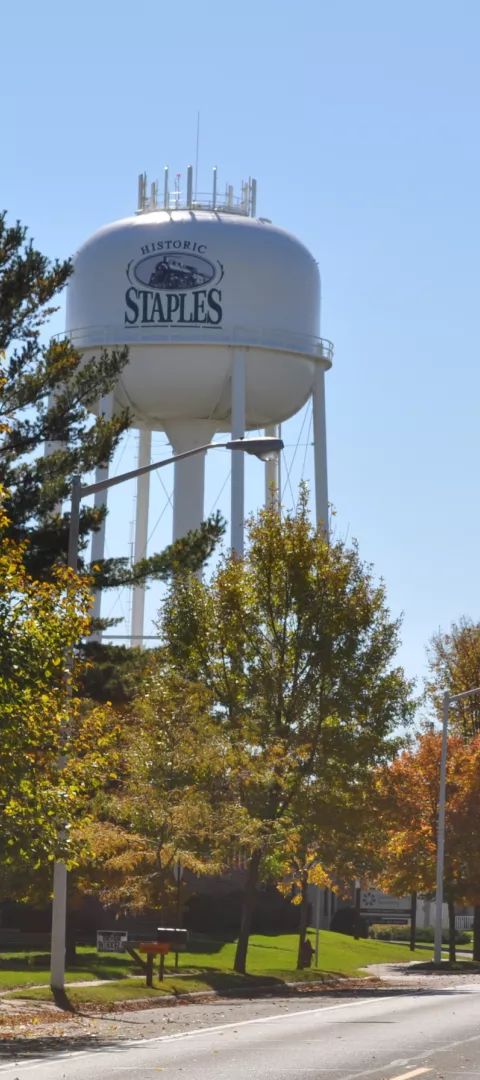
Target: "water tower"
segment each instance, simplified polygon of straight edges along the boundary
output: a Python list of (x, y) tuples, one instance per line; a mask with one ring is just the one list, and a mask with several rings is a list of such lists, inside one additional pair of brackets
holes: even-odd
[[(267, 434), (277, 434), (281, 422), (294, 415), (313, 396), (316, 521), (328, 523), (324, 373), (332, 363), (333, 345), (320, 337), (320, 282), (317, 264), (306, 247), (286, 231), (256, 215), (256, 180), (242, 183), (240, 197), (228, 185), (224, 194), (218, 193), (216, 168), (210, 194), (193, 192), (193, 168), (187, 168), (186, 195), (179, 191), (178, 176), (172, 193), (166, 168), (161, 198), (156, 182), (147, 190), (146, 174), (139, 176), (137, 213), (98, 230), (77, 253), (67, 296), (67, 333), (86, 356), (93, 356), (102, 347), (129, 346), (129, 360), (113, 393), (98, 406), (107, 415), (128, 405), (139, 433), (139, 466), (150, 462), (152, 431), (165, 431), (175, 453), (208, 443), (216, 432), (230, 432), (235, 439), (252, 429), (264, 428)], [(173, 524), (174, 539), (199, 526), (204, 517), (204, 454), (175, 465)], [(243, 550), (244, 493), (244, 454), (233, 454), (231, 481), (231, 546), (241, 554)], [(135, 562), (146, 555), (149, 498), (149, 476), (138, 480), (134, 553)], [(138, 644), (144, 633), (144, 589), (134, 589), (132, 613), (132, 641)], [(266, 465), (266, 499), (279, 487), (278, 465)], [(93, 537), (92, 560), (104, 558), (104, 529)], [(106, 476), (106, 470), (99, 470), (97, 480)]]

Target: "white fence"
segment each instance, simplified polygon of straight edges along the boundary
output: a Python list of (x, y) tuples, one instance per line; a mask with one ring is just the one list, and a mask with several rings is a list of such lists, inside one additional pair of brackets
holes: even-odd
[(474, 919), (473, 915), (465, 915), (461, 916), (455, 916), (455, 928), (458, 930), (469, 930), (473, 928)]

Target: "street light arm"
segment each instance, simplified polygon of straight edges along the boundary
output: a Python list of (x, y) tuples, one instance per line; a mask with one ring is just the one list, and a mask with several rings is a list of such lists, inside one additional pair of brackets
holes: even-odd
[(464, 698), (471, 696), (480, 692), (480, 688), (473, 688), (473, 689), (453, 695), (449, 697), (450, 704), (451, 703)]
[(210, 443), (185, 451), (162, 460), (107, 479), (90, 485), (81, 486), (81, 495), (82, 498), (117, 485), (124, 482), (141, 476), (165, 466), (172, 464), (208, 450), (212, 448), (226, 448), (227, 442), (222, 443)]
[(267, 455), (278, 453), (284, 446), (282, 439), (271, 437), (257, 437), (250, 439), (236, 439), (223, 442), (209, 443), (180, 453), (163, 460), (150, 464), (93, 484), (85, 485), (80, 488), (80, 499), (112, 487), (129, 480), (134, 479), (163, 467), (215, 448), (227, 449), (231, 451), (240, 451), (253, 454), (261, 459), (265, 460)]

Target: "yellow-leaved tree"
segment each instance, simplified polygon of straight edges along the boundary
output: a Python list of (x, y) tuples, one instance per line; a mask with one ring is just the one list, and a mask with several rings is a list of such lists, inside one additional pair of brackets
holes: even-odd
[(77, 830), (90, 853), (79, 870), (80, 889), (98, 895), (104, 903), (117, 905), (122, 911), (140, 911), (155, 908), (161, 918), (170, 918), (176, 888), (174, 871), (177, 864), (197, 875), (219, 872), (224, 864), (223, 851), (248, 836), (242, 808), (228, 798), (229, 778), (232, 766), (229, 746), (212, 715), (212, 695), (201, 683), (181, 678), (171, 671), (159, 669), (157, 654), (152, 654), (149, 672), (142, 679), (137, 698), (125, 713), (118, 781), (98, 794), (93, 805), (94, 817)]
[(53, 572), (50, 581), (40, 582), (32, 578), (25, 565), (25, 547), (8, 538), (9, 522), (0, 508), (0, 810), (2, 822), (0, 848), (5, 882), (18, 877), (25, 884), (45, 862), (61, 853), (70, 863), (76, 859), (71, 839), (71, 825), (83, 814), (91, 794), (111, 770), (115, 725), (109, 706), (95, 707), (76, 696), (80, 664), (74, 657), (75, 646), (89, 630), (90, 588), (73, 571), (60, 567)]

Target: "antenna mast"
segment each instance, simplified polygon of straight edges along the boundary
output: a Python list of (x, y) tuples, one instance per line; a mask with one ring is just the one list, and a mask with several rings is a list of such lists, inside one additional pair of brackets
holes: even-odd
[(200, 125), (200, 113), (198, 110), (197, 115), (197, 121), (196, 144), (195, 167), (195, 200), (197, 199), (198, 187), (198, 171), (199, 149)]

